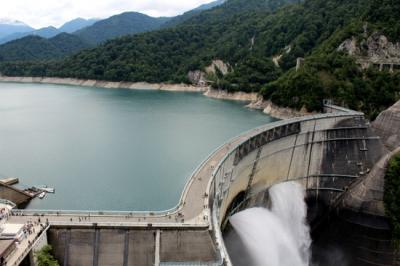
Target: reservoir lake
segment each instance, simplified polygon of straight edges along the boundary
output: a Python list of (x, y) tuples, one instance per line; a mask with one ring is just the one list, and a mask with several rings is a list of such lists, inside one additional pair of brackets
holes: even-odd
[(79, 210), (154, 211), (170, 209), (177, 204), (186, 183), (197, 166), (215, 149), (231, 138), (243, 132), (276, 120), (258, 111), (245, 108), (243, 102), (230, 101), (207, 98), (199, 93), (172, 92), (149, 90), (108, 89), (73, 86), (34, 84), (0, 83), (0, 177), (17, 177), (21, 180), (17, 187), (22, 188), (45, 185), (56, 189), (56, 194), (47, 194), (43, 200), (35, 198), (26, 208), (48, 210)]

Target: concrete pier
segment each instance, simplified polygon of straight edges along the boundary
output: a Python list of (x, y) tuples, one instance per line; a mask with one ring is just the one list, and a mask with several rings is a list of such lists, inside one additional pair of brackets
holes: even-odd
[(19, 183), (19, 179), (15, 177), (7, 177), (9, 178), (0, 179), (0, 183), (2, 183), (10, 186), (13, 185), (17, 184)]

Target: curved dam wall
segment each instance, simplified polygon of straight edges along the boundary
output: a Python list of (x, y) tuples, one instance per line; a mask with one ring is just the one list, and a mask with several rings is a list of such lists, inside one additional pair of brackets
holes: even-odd
[[(263, 205), (268, 201), (268, 189), (274, 184), (296, 180), (306, 188), (309, 196), (332, 206), (337, 204), (351, 185), (358, 181), (363, 180), (383, 154), (383, 146), (379, 138), (372, 131), (362, 113), (346, 110), (329, 109), (334, 113), (309, 116), (272, 123), (245, 133), (233, 139), (218, 149), (203, 162), (189, 181), (178, 206), (170, 211), (155, 213), (80, 213), (22, 210), (16, 210), (12, 220), (19, 223), (40, 218), (50, 222), (49, 242), (54, 248), (55, 255), (63, 265), (232, 265), (221, 233), (221, 227), (229, 216), (242, 208)], [(81, 221), (83, 215), (85, 220)]]
[[(212, 210), (212, 218), (217, 244), (221, 252), (221, 256), (227, 265), (231, 264), (223, 242), (221, 228), (229, 216), (244, 207), (255, 206), (265, 204), (267, 195), (266, 190), (275, 184), (296, 180), (302, 184), (308, 192), (309, 197), (315, 197), (329, 205), (334, 205), (352, 183), (364, 177), (370, 170), (383, 154), (383, 147), (379, 138), (371, 131), (369, 123), (365, 120), (363, 114), (351, 111), (348, 112), (325, 114), (281, 121), (264, 128), (237, 146), (220, 162), (215, 171), (210, 194), (214, 196)], [(247, 206), (241, 206), (244, 202)]]

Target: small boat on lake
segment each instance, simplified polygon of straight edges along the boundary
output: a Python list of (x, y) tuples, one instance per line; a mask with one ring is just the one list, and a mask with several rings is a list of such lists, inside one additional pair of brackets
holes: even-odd
[(44, 192), (42, 192), (37, 196), (41, 199), (43, 199), (45, 197), (46, 193), (47, 192), (42, 191)]
[(38, 188), (36, 189), (49, 193), (55, 193), (55, 189), (53, 188), (51, 188), (46, 185), (46, 186), (35, 187)]

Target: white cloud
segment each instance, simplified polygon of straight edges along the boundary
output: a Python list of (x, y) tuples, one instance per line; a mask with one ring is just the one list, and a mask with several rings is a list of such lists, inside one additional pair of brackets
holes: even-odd
[(52, 25), (57, 27), (61, 25), (65, 22), (78, 17), (89, 18), (104, 18), (127, 11), (134, 11), (144, 13), (153, 16), (172, 16), (177, 15), (194, 8), (202, 4), (211, 2), (214, 0), (0, 0), (0, 18), (10, 18), (22, 21), (36, 28), (38, 28)]

